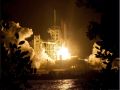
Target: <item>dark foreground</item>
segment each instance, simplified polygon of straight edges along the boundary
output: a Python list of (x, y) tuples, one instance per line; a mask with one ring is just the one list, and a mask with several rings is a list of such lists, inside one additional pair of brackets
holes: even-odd
[[(102, 72), (91, 71), (83, 74), (77, 75), (72, 75), (64, 73), (57, 75), (54, 74), (50, 75), (43, 76), (35, 75), (28, 78), (30, 79), (25, 82), (20, 83), (19, 81), (12, 84), (13, 83), (6, 83), (9, 85), (5, 85), (1, 90), (119, 90), (119, 71)], [(5, 81), (5, 83), (7, 82), (9, 81)]]
[(88, 85), (85, 84), (83, 79), (63, 79), (59, 80), (29, 80), (29, 82), (28, 80), (29, 84), (33, 85), (30, 87), (33, 87), (28, 90), (77, 90), (90, 89), (90, 87), (85, 87)]

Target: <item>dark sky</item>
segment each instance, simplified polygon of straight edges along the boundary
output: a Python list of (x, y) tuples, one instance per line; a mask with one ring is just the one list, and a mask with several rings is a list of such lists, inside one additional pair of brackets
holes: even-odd
[(94, 10), (84, 7), (78, 8), (75, 3), (76, 0), (2, 0), (2, 17), (6, 19), (16, 21), (14, 22), (19, 22), (21, 26), (23, 26), (28, 27), (33, 29), (34, 34), (40, 34), (42, 39), (46, 40), (48, 37), (47, 31), (50, 26), (53, 25), (53, 11), (55, 7), (57, 14), (57, 24), (59, 27), (62, 19), (66, 24), (67, 25), (68, 45), (72, 51), (72, 52), (74, 55), (78, 55), (82, 58), (88, 57), (91, 52), (91, 50), (93, 42), (89, 41), (86, 35), (87, 27), (88, 26), (90, 21), (99, 21), (100, 19), (100, 13), (96, 13)]

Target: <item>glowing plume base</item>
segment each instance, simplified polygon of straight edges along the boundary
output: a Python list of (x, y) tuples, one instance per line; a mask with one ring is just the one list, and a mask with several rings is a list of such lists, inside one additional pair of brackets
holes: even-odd
[(61, 47), (57, 52), (57, 56), (58, 58), (56, 59), (61, 60), (66, 60), (70, 59), (70, 55), (71, 56), (68, 50), (69, 49), (65, 47)]

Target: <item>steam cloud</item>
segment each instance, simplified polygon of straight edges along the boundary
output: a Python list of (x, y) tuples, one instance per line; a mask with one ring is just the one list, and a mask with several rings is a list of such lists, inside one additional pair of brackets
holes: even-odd
[(8, 49), (10, 48), (9, 45), (9, 43), (16, 44), (18, 47), (19, 45), (19, 43), (20, 41), (24, 41), (25, 43), (22, 45), (20, 45), (21, 46), (21, 50), (22, 52), (27, 51), (29, 52), (27, 56), (30, 56), (30, 59), (32, 59), (34, 55), (34, 51), (32, 47), (31, 47), (26, 39), (27, 38), (28, 38), (33, 34), (32, 29), (26, 28), (20, 26), (19, 23), (16, 23), (12, 21), (11, 22), (5, 23), (4, 26), (3, 25), (0, 31), (1, 42), (4, 42), (4, 46)]
[[(33, 33), (32, 29), (31, 29), (24, 27), (20, 26), (20, 24), (18, 23), (16, 23), (12, 21), (5, 23), (3, 26), (1, 25), (2, 26), (0, 32), (0, 40), (1, 40), (0, 42), (4, 42), (4, 45), (6, 48), (7, 49), (11, 48), (9, 46), (10, 42), (12, 44), (16, 44), (19, 48), (19, 46), (22, 48), (20, 48), (22, 52), (26, 51), (30, 52), (25, 56), (23, 57), (30, 56), (30, 60), (31, 60), (33, 61), (32, 66), (35, 68), (39, 68), (41, 63), (47, 61), (47, 60), (52, 63), (54, 63), (54, 61), (49, 57), (47, 53), (45, 53), (45, 51), (43, 47), (41, 47), (40, 54), (40, 55), (35, 54), (35, 52), (33, 48), (31, 47), (29, 43), (26, 39), (30, 37), (32, 37), (30, 36), (34, 34)], [(18, 44), (22, 41), (24, 41), (24, 44), (20, 45)]]
[[(92, 55), (91, 53), (88, 59), (90, 64), (93, 65), (97, 65), (99, 66), (95, 68), (101, 68), (101, 66), (105, 68), (106, 66), (101, 63), (101, 58), (97, 58), (95, 54), (97, 54), (98, 51), (99, 53), (101, 46), (96, 43), (93, 44)], [(103, 49), (103, 51), (104, 51), (104, 50)]]

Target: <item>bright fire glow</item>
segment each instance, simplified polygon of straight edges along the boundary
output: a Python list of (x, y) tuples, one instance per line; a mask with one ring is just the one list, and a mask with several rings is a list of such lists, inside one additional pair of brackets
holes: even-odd
[(59, 58), (59, 59), (66, 60), (70, 59), (70, 54), (67, 48), (66, 47), (62, 47), (58, 50), (57, 54)]

